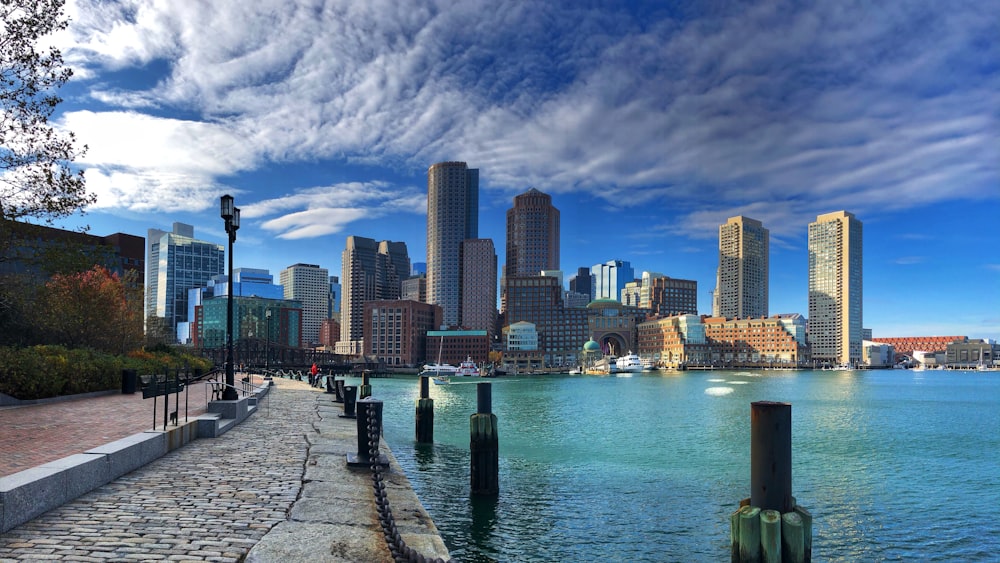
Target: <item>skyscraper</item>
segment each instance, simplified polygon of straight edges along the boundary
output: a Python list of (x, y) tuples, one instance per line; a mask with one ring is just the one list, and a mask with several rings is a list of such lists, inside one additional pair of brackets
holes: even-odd
[(373, 239), (356, 236), (348, 236), (342, 256), (341, 295), (341, 326), (340, 341), (362, 341), (364, 332), (364, 307), (366, 302), (377, 300), (392, 300), (399, 299), (401, 292), (401, 278), (405, 278), (410, 270), (410, 263), (405, 243), (388, 241), (377, 242)]
[(808, 225), (808, 272), (809, 295), (808, 336), (813, 360), (818, 362), (855, 365), (861, 361), (863, 320), (862, 315), (863, 260), (862, 223), (845, 210), (818, 216), (816, 221)]
[(462, 300), (462, 327), (472, 330), (486, 330), (489, 335), (494, 335), (498, 312), (496, 306), (497, 294), (497, 257), (492, 239), (468, 239), (462, 242), (462, 285), (463, 289)]
[(290, 300), (296, 300), (302, 303), (302, 335), (301, 339), (304, 345), (315, 345), (319, 343), (319, 337), (321, 322), (327, 317), (329, 305), (329, 271), (316, 265), (299, 263), (288, 267), (280, 272), (279, 277), (280, 284), (284, 287), (284, 298)]
[(552, 204), (551, 196), (533, 188), (515, 197), (513, 207), (507, 211), (507, 238), (505, 276), (537, 276), (543, 270), (559, 270), (560, 236), (560, 212)]
[(626, 284), (634, 280), (634, 270), (629, 261), (611, 260), (605, 263), (594, 265), (591, 269), (593, 288), (593, 299), (612, 299), (617, 301), (621, 299), (621, 293)]
[(188, 290), (205, 286), (211, 278), (224, 272), (224, 247), (220, 244), (201, 241), (194, 238), (194, 226), (174, 222), (172, 233), (150, 228), (147, 235), (146, 271), (146, 302), (145, 313), (148, 331), (153, 330), (149, 322), (153, 316), (163, 320), (158, 326), (174, 335), (178, 322), (193, 320), (187, 318), (188, 304)]
[(479, 169), (468, 169), (466, 162), (442, 162), (430, 166), (428, 170), (427, 268), (427, 299), (429, 303), (441, 306), (443, 311), (443, 324), (456, 327), (461, 319), (461, 244), (464, 240), (478, 238), (478, 187)]
[(592, 283), (592, 273), (590, 268), (584, 267), (578, 267), (577, 275), (570, 279), (569, 285), (570, 291), (585, 295), (591, 299), (593, 298)]
[(769, 230), (763, 227), (762, 222), (743, 216), (728, 218), (726, 223), (719, 226), (719, 264), (717, 272), (717, 283), (713, 301), (713, 316), (732, 318), (756, 318), (768, 316), (769, 284)]

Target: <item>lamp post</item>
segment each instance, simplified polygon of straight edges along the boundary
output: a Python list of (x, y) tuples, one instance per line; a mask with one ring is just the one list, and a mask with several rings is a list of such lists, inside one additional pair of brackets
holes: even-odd
[(221, 400), (238, 400), (238, 395), (235, 388), (235, 380), (233, 360), (233, 246), (240, 221), (240, 209), (234, 206), (234, 198), (228, 194), (221, 197), (221, 210), (220, 214), (225, 223), (225, 228), (228, 235), (228, 279), (227, 302), (227, 355), (225, 367), (226, 375), (226, 385)]
[(270, 326), (271, 322), (272, 312), (270, 308), (268, 308), (265, 313), (267, 326), (266, 331), (266, 341), (265, 364), (265, 369), (269, 369), (269, 351), (270, 333), (271, 329)]

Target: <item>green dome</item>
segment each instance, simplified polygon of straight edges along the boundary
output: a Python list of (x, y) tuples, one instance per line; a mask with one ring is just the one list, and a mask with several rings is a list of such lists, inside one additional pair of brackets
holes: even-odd
[(591, 338), (588, 342), (586, 342), (583, 348), (584, 351), (592, 352), (596, 352), (600, 351), (600, 345), (595, 341)]

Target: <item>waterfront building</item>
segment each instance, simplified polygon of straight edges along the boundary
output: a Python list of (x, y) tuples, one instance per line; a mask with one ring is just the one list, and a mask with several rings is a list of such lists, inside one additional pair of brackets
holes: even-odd
[(646, 316), (644, 311), (635, 307), (624, 305), (615, 299), (596, 299), (587, 306), (589, 336), (598, 343), (602, 351), (606, 355), (620, 356), (633, 352), (638, 353), (638, 339), (637, 326)]
[(507, 211), (507, 238), (505, 276), (520, 276), (537, 275), (543, 270), (559, 270), (560, 248), (560, 211), (552, 205), (551, 196), (531, 187), (529, 190), (514, 197), (513, 207)]
[(705, 328), (700, 317), (694, 314), (683, 314), (658, 318), (639, 323), (637, 327), (637, 353), (644, 358), (651, 358), (657, 366), (668, 368), (681, 368), (690, 365), (708, 365), (710, 361), (710, 351), (705, 334)]
[(478, 238), (479, 169), (469, 169), (465, 162), (441, 162), (430, 166), (428, 170), (427, 266), (427, 302), (441, 306), (443, 310), (443, 323), (448, 326), (458, 326), (461, 319), (461, 243), (465, 240)]
[(391, 366), (417, 366), (428, 357), (427, 334), (441, 324), (442, 309), (438, 306), (409, 300), (372, 300), (364, 304), (364, 323), (363, 347), (365, 357), (374, 357), (381, 363)]
[(1000, 368), (1000, 349), (995, 342), (983, 339), (967, 339), (958, 341), (947, 344), (945, 356), (945, 366), (949, 369), (966, 369), (989, 368)]
[(327, 318), (329, 306), (329, 273), (327, 269), (313, 264), (298, 263), (282, 270), (279, 274), (280, 283), (284, 289), (284, 298), (302, 303), (303, 326), (302, 340), (305, 346), (315, 346), (319, 340), (319, 330), (322, 319)]
[(497, 299), (497, 257), (492, 239), (468, 239), (462, 242), (462, 288), (461, 327), (473, 330), (486, 330), (491, 338), (495, 333), (498, 313), (496, 305)]
[(336, 343), (339, 339), (340, 333), (340, 324), (339, 319), (335, 318), (322, 319), (320, 330), (319, 345), (335, 351)]
[[(275, 348), (286, 347), (298, 348), (302, 346), (303, 311), (301, 303), (296, 300), (274, 299), (252, 296), (233, 296), (233, 321), (234, 349), (245, 355), (233, 359), (238, 363), (263, 353), (268, 345)], [(195, 308), (195, 320), (191, 329), (192, 345), (204, 349), (221, 349), (227, 346), (226, 332), (228, 307), (228, 297), (216, 296), (205, 300)]]
[[(377, 300), (398, 300), (401, 294), (401, 272), (409, 272), (410, 265), (405, 243), (388, 241), (377, 242), (373, 239), (357, 236), (348, 236), (342, 256), (342, 296), (340, 341), (361, 341), (365, 332), (364, 321), (365, 302)], [(355, 349), (364, 347), (359, 345)]]
[(401, 299), (405, 299), (422, 302), (427, 302), (426, 293), (426, 277), (422, 274), (417, 275), (402, 281)]
[(593, 299), (605, 299), (620, 300), (621, 291), (625, 288), (625, 284), (634, 280), (634, 270), (629, 262), (615, 259), (605, 263), (592, 266), (591, 270), (592, 278), (592, 291)]
[(839, 211), (818, 216), (816, 221), (808, 225), (808, 297), (809, 341), (813, 358), (817, 363), (837, 365), (858, 365), (861, 361), (861, 351), (863, 320), (863, 262), (862, 223), (852, 214), (845, 211)]
[(717, 282), (713, 300), (713, 317), (752, 318), (766, 317), (768, 313), (769, 239), (769, 230), (763, 227), (762, 222), (743, 216), (728, 218), (726, 223), (719, 226), (719, 265), (717, 271)]
[(524, 373), (543, 368), (545, 364), (544, 354), (539, 348), (538, 333), (534, 324), (522, 321), (504, 327), (504, 346), (501, 366), (509, 373)]
[(458, 366), (463, 361), (470, 357), (480, 368), (487, 363), (490, 346), (489, 337), (486, 330), (427, 330), (425, 341), (426, 357), (425, 363), (437, 363), (440, 355), (440, 363)]
[(587, 296), (588, 302), (593, 299), (592, 280), (592, 276), (591, 269), (586, 267), (579, 267), (576, 276), (570, 279), (569, 284), (569, 288), (571, 292), (575, 292)]
[(152, 323), (175, 339), (177, 323), (188, 321), (188, 291), (195, 288), (204, 287), (213, 276), (223, 274), (225, 265), (224, 245), (194, 239), (194, 226), (174, 222), (172, 232), (148, 229), (146, 244), (146, 298), (145, 317), (147, 333), (151, 330), (151, 319), (156, 318)]
[(579, 352), (589, 337), (587, 319), (590, 313), (589, 309), (571, 308), (565, 307), (562, 300), (563, 292), (557, 278), (548, 276), (518, 276), (505, 279), (505, 294), (506, 308), (504, 321), (507, 326), (521, 320), (535, 325), (539, 336), (539, 347), (543, 351), (546, 365), (577, 365)]
[(968, 340), (967, 336), (909, 336), (907, 337), (895, 337), (871, 338), (873, 342), (888, 344), (893, 346), (897, 355), (897, 358), (902, 359), (903, 356), (910, 358), (915, 358), (915, 353), (919, 351), (925, 353), (943, 353), (947, 350), (947, 345), (953, 342)]
[(649, 310), (655, 314), (664, 315), (697, 314), (698, 285), (696, 280), (690, 280), (661, 276), (651, 278), (648, 294), (649, 304), (640, 308)]
[(864, 340), (862, 344), (862, 364), (870, 368), (890, 368), (894, 366), (895, 362), (895, 352), (892, 345), (868, 340)]

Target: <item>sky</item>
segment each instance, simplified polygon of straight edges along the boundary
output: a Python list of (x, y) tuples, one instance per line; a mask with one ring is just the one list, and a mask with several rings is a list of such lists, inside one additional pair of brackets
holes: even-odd
[(74, 132), (89, 151), (77, 162), (97, 203), (56, 226), (145, 235), (148, 228), (170, 230), (173, 221), (193, 224), (197, 239), (226, 242), (218, 197), (233, 194), (242, 219), (234, 254), (235, 266), (278, 271), (296, 262), (318, 264), (338, 276), (347, 235), (405, 242), (412, 262), (426, 260), (426, 169), (435, 162), (458, 160), (480, 170), (480, 237), (493, 239), (502, 266), (505, 249), (505, 214), (516, 195), (534, 187), (550, 195), (561, 214), (561, 269), (567, 272), (620, 258), (635, 268), (699, 282), (699, 313), (709, 313), (718, 259), (718, 226), (737, 214), (760, 220), (770, 231), (770, 313), (807, 313), (807, 225), (820, 214), (847, 209), (864, 223), (864, 324), (876, 337), (950, 335), (1000, 339), (1000, 0), (783, 2), (422, 1), (220, 0), (208, 2), (68, 0), (69, 29), (48, 38), (74, 70), (55, 121)]

